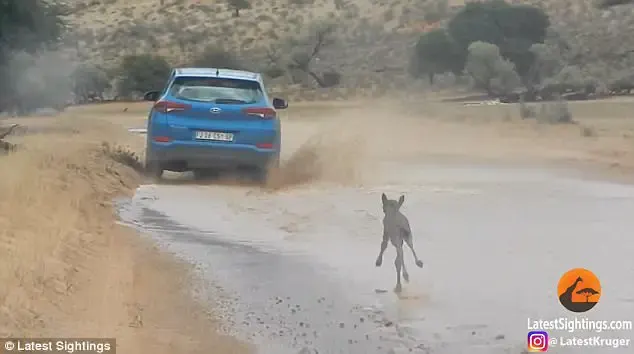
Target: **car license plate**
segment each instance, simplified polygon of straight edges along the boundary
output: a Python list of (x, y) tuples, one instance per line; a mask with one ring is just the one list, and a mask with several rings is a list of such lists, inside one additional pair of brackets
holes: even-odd
[(232, 133), (215, 132), (203, 131), (197, 131), (195, 134), (196, 139), (207, 140), (223, 141), (227, 141), (228, 142), (233, 141), (234, 137)]

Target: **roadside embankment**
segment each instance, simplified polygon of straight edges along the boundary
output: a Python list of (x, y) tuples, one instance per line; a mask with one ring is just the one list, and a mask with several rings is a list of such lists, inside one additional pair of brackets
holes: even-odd
[(247, 353), (248, 347), (234, 339), (217, 334), (214, 329), (218, 324), (211, 313), (191, 300), (189, 293), (189, 269), (158, 250), (131, 230), (117, 224), (113, 201), (116, 197), (130, 195), (141, 181), (140, 174), (132, 168), (134, 159), (127, 150), (117, 148), (133, 138), (122, 127), (91, 116), (89, 121), (70, 112), (57, 117), (26, 118), (18, 120), (26, 134), (10, 139), (20, 147), (17, 152), (0, 157), (0, 285), (0, 336), (53, 337), (116, 337), (119, 353)]

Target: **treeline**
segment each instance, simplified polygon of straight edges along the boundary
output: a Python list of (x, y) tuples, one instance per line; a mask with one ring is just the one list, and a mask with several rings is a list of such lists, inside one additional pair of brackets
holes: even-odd
[(418, 41), (409, 65), (413, 77), (426, 78), (432, 83), (438, 75), (450, 73), (458, 77), (468, 76), (477, 88), (485, 92), (491, 97), (499, 97), (517, 101), (521, 95), (527, 100), (549, 100), (559, 96), (567, 96), (582, 99), (594, 96), (613, 94), (629, 94), (634, 88), (634, 76), (606, 79), (586, 74), (583, 68), (575, 63), (575, 59), (567, 44), (552, 31), (548, 15), (542, 9), (528, 5), (510, 4), (502, 0), (468, 3), (451, 18), (444, 27), (427, 32)]
[[(561, 96), (581, 98), (611, 94), (629, 94), (634, 88), (634, 75), (625, 75), (613, 79), (588, 74), (568, 46), (551, 28), (549, 17), (542, 9), (527, 5), (510, 4), (502, 0), (467, 3), (449, 19), (443, 27), (426, 33), (417, 41), (409, 66), (412, 76), (433, 82), (448, 75), (468, 79), (477, 88), (491, 96), (517, 101), (521, 95), (526, 100), (548, 100)], [(162, 88), (172, 65), (163, 57), (152, 54), (129, 55), (124, 57), (113, 67), (103, 67), (94, 63), (80, 62), (67, 33), (72, 29), (66, 21), (69, 11), (64, 5), (52, 0), (0, 0), (0, 112), (7, 111), (26, 114), (38, 108), (47, 107), (61, 108), (67, 105), (115, 99), (136, 99), (145, 91)], [(342, 75), (338, 72), (315, 73), (312, 64), (320, 50), (328, 44), (335, 31), (332, 25), (317, 26), (309, 37), (266, 52), (270, 67), (261, 70), (269, 77), (287, 76), (293, 80), (308, 76), (321, 87), (326, 88), (338, 85)], [(188, 62), (177, 65), (205, 66), (246, 69), (238, 56), (219, 47), (210, 45)]]
[[(2, 0), (0, 4), (0, 83), (0, 112), (11, 112), (20, 115), (28, 114), (39, 108), (52, 108), (61, 109), (67, 105), (116, 99), (135, 99), (148, 90), (161, 88), (172, 67), (162, 56), (148, 54), (123, 56), (116, 67), (103, 67), (94, 63), (78, 62), (72, 52), (72, 43), (68, 43), (65, 36), (73, 28), (64, 20), (69, 14), (69, 9), (58, 2), (50, 0)], [(235, 56), (221, 48), (210, 46), (188, 64), (194, 66), (216, 66), (239, 69), (243, 68), (239, 61)]]
[[(55, 65), (54, 61), (59, 61), (58, 53), (49, 53), (42, 55), (15, 55), (8, 65), (16, 78), (5, 85), (5, 101), (0, 107), (0, 111), (12, 111), (19, 115), (29, 114), (36, 109), (46, 107), (61, 109), (65, 106), (115, 100), (136, 100), (146, 91), (162, 88), (172, 66), (164, 57), (152, 54), (126, 55), (121, 58), (119, 65), (113, 68), (107, 68), (91, 63), (80, 63), (76, 65)], [(209, 48), (190, 66), (205, 66), (243, 69), (235, 57), (221, 49)], [(21, 68), (13, 64), (16, 62), (24, 63)]]
[[(0, 79), (0, 112), (14, 105), (16, 101), (24, 100), (29, 93), (30, 86), (36, 86), (38, 78), (24, 77), (31, 62), (23, 59), (44, 50), (56, 50), (60, 44), (60, 40), (67, 28), (66, 23), (62, 20), (62, 16), (66, 15), (64, 7), (47, 1), (31, 0), (5, 0), (0, 2)], [(34, 85), (26, 85), (30, 81), (34, 81)], [(40, 99), (48, 99), (48, 97), (41, 97)], [(31, 93), (35, 96), (39, 93)]]
[[(51, 0), (0, 0), (0, 76), (0, 113), (7, 112), (19, 115), (27, 115), (40, 108), (54, 108), (60, 110), (69, 105), (112, 100), (132, 100), (140, 98), (144, 92), (162, 88), (172, 66), (217, 67), (250, 70), (250, 65), (243, 61), (238, 55), (213, 44), (209, 44), (184, 62), (170, 64), (165, 57), (154, 54), (144, 54), (124, 55), (115, 65), (106, 67), (93, 62), (81, 61), (73, 29), (66, 20), (72, 10), (59, 2)], [(328, 23), (316, 24), (308, 36), (297, 43), (288, 44), (293, 48), (279, 48), (267, 50), (263, 72), (266, 77), (273, 78), (285, 75), (293, 78), (310, 77), (321, 87), (331, 87), (340, 83), (341, 75), (335, 71), (315, 72), (310, 65), (333, 34), (334, 27)]]

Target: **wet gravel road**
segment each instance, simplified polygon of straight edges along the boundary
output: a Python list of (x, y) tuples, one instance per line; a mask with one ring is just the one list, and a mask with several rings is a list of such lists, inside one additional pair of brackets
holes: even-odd
[[(472, 166), (419, 165), (395, 176), (385, 175), (362, 186), (350, 187), (314, 184), (272, 194), (250, 187), (179, 185), (146, 185), (139, 188), (134, 199), (120, 202), (120, 217), (178, 256), (197, 265), (204, 282), (205, 297), (216, 298), (221, 290), (231, 298), (223, 304), (229, 329), (257, 344), (261, 354), (306, 353), (520, 353), (526, 349), (527, 318), (549, 320), (564, 316), (575, 318), (557, 302), (556, 287), (559, 277), (570, 268), (587, 267), (600, 277), (604, 290), (598, 307), (580, 316), (600, 320), (634, 320), (634, 217), (634, 187), (604, 182), (585, 180), (563, 173), (532, 169)], [(381, 236), (380, 194), (384, 192), (393, 198), (405, 193), (404, 213), (411, 219), (416, 249), (426, 266), (419, 270), (407, 252), (406, 261), (411, 279), (400, 298), (390, 291), (394, 285), (393, 249), (388, 249), (381, 269), (374, 266)], [(561, 353), (631, 352), (632, 346), (618, 350), (602, 347), (556, 348)], [(599, 333), (603, 337), (634, 338), (632, 330)], [(550, 335), (589, 337), (598, 333), (559, 331)], [(394, 171), (388, 165), (381, 171)]]

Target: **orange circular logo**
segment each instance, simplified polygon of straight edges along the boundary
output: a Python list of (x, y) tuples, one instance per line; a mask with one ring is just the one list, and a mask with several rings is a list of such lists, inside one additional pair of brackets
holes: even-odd
[(574, 312), (579, 313), (588, 311), (594, 307), (599, 301), (602, 289), (598, 277), (592, 272), (583, 268), (575, 268), (563, 274), (558, 283), (557, 290), (560, 303), (568, 310)]

